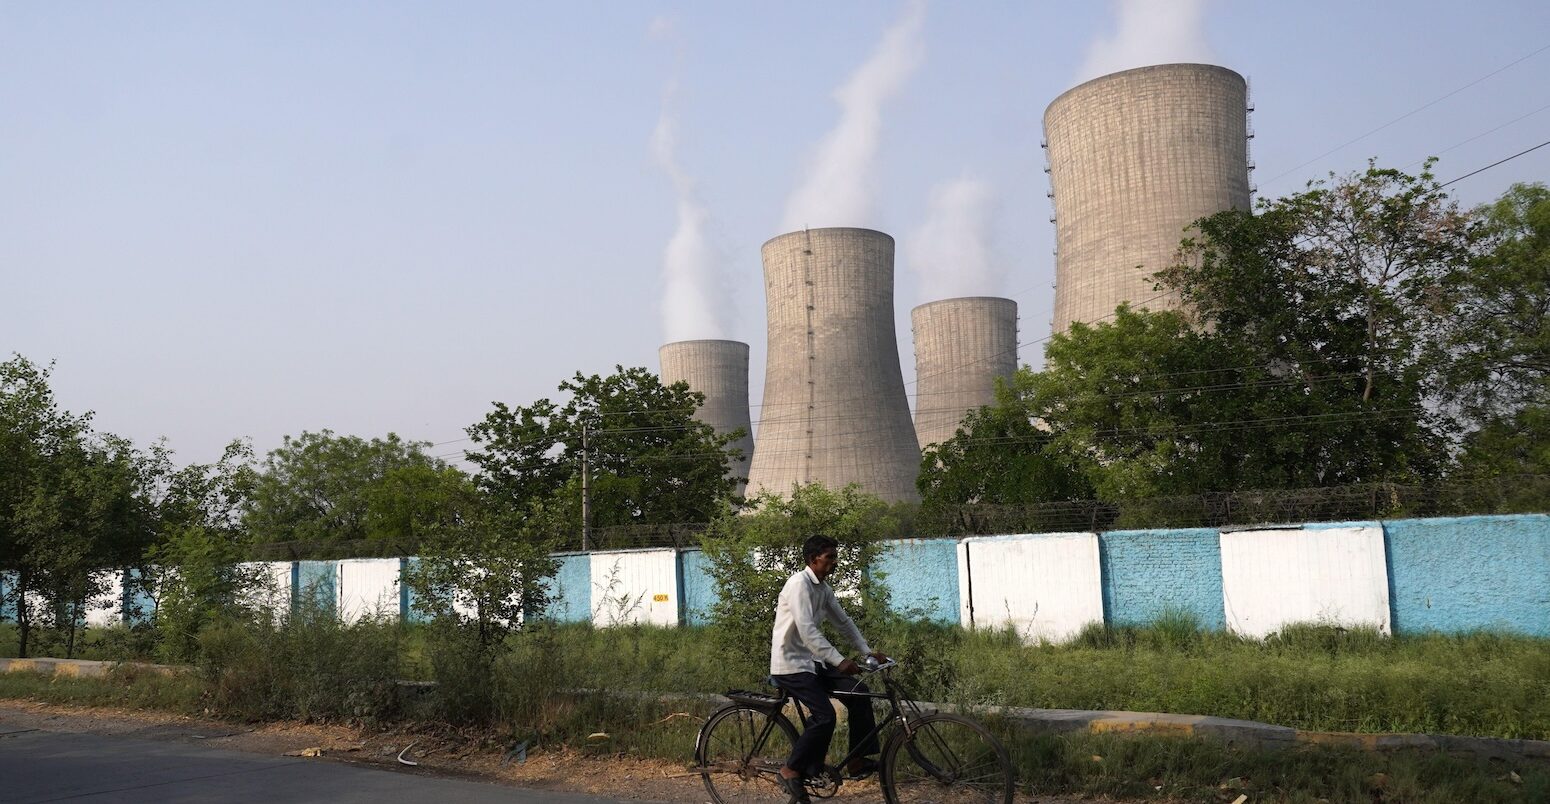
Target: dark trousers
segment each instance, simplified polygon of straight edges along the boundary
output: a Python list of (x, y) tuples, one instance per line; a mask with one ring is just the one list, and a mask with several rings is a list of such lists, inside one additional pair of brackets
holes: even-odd
[[(842, 692), (869, 692), (868, 688), (855, 677), (844, 675), (823, 664), (815, 664), (816, 672), (772, 675), (779, 686), (809, 709), (806, 726), (794, 744), (787, 766), (807, 776), (815, 776), (821, 771), (836, 726), (836, 714), (829, 695), (837, 689)], [(875, 722), (871, 698), (840, 694), (839, 699), (847, 707), (849, 726), (849, 740), (851, 752), (861, 747), (860, 756), (873, 756), (880, 750), (874, 730)]]

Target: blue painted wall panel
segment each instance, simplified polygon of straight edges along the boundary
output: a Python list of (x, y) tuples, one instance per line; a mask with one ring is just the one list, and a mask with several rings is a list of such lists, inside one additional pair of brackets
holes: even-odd
[(418, 569), (420, 561), (417, 557), (409, 557), (402, 560), (400, 590), (401, 612), (405, 622), (414, 623), (424, 623), (429, 622), (431, 618), (426, 614), (415, 607), (419, 598), (409, 584), (403, 581), (409, 573)]
[(1204, 629), (1225, 630), (1219, 533), (1214, 529), (1112, 531), (1099, 534), (1099, 551), (1105, 619), (1111, 625), (1144, 625), (1167, 611), (1182, 611), (1194, 615)]
[(1301, 526), (1302, 530), (1327, 530), (1357, 528), (1374, 528), (1381, 527), (1382, 523), (1378, 521), (1347, 521), (1345, 522), (1330, 522), (1308, 523)]
[(14, 587), (14, 581), (11, 573), (0, 573), (0, 622), (12, 621), (16, 619), (14, 602), (9, 601), (8, 596)]
[(590, 622), (592, 600), (591, 577), (591, 556), (587, 554), (561, 554), (554, 556), (558, 561), (558, 570), (550, 582), (550, 601), (544, 616), (560, 622)]
[(130, 569), (125, 574), (123, 596), (125, 603), (124, 609), (126, 622), (133, 624), (148, 622), (155, 616), (156, 603), (140, 581), (141, 573), (136, 569)]
[(1384, 523), (1394, 630), (1398, 632), (1500, 630), (1550, 637), (1550, 515), (1534, 515), (1398, 520)]
[(889, 589), (891, 607), (898, 612), (945, 624), (957, 624), (960, 618), (959, 583), (957, 541), (952, 539), (912, 539), (886, 542), (887, 549), (875, 564), (874, 571), (883, 577), (883, 584)]
[(309, 605), (325, 611), (337, 612), (338, 595), (337, 584), (337, 561), (300, 561), (295, 563), (293, 571), (292, 606), (293, 610), (302, 605)]
[(688, 626), (708, 625), (711, 610), (719, 599), (719, 591), (709, 573), (709, 561), (700, 549), (681, 550), (678, 559), (680, 586), (680, 597), (683, 607), (681, 614), (682, 621)]

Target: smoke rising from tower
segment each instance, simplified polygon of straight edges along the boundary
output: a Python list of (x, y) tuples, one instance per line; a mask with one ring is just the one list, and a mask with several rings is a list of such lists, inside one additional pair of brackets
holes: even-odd
[[(678, 160), (677, 79), (669, 81), (663, 96), (662, 108), (652, 138), (652, 151), (657, 162), (671, 179), (676, 195), (676, 227), (663, 252), (663, 292), (661, 311), (665, 339), (670, 342), (694, 339), (718, 339), (726, 337), (729, 329), (728, 314), (733, 308), (729, 283), (724, 270), (726, 259), (712, 244), (710, 239), (711, 217), (698, 192), (697, 182)], [(659, 17), (651, 24), (650, 33), (656, 37), (672, 36), (671, 23)]]
[(1130, 68), (1155, 64), (1181, 62), (1212, 62), (1213, 58), (1204, 33), (1203, 22), (1206, 0), (1115, 0), (1116, 25), (1112, 34), (1097, 38), (1089, 47), (1085, 61), (1077, 77), (1078, 82)]
[(910, 239), (908, 250), (910, 264), (917, 277), (917, 294), (926, 299), (984, 295), (1001, 292), (1005, 269), (994, 256), (991, 246), (993, 217), (997, 207), (997, 199), (993, 187), (986, 181), (965, 177), (938, 185), (932, 190), (928, 218)]
[(868, 224), (872, 206), (871, 173), (881, 135), (883, 105), (900, 92), (922, 58), (921, 32), (925, 11), (924, 0), (909, 0), (902, 17), (889, 28), (869, 58), (833, 93), (842, 110), (839, 121), (820, 143), (803, 180), (788, 199), (783, 228), (789, 232), (809, 227), (860, 226)]

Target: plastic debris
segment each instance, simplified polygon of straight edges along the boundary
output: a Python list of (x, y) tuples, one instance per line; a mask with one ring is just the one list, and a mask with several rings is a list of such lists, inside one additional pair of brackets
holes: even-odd
[(524, 764), (526, 759), (528, 743), (523, 741), (510, 748), (503, 756), (500, 765), (504, 767), (510, 763), (514, 757), (518, 764)]
[(418, 741), (413, 741), (406, 746), (397, 756), (397, 761), (401, 764), (409, 766), (418, 766), (418, 762), (410, 759), (406, 759), (405, 755)]

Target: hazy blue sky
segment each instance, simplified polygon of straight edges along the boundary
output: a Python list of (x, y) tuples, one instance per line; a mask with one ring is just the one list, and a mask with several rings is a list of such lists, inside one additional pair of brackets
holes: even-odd
[[(225, 441), (246, 435), (262, 453), (286, 435), (325, 428), (370, 437), (393, 431), (450, 453), (494, 399), (526, 404), (575, 371), (606, 373), (616, 364), (656, 367), (664, 338), (727, 336), (753, 345), (753, 404), (761, 400), (765, 322), (758, 247), (793, 221), (878, 228), (898, 238), (897, 311), (906, 381), (913, 378), (908, 309), (945, 294), (1011, 295), (1021, 306), (1022, 361), (1037, 364), (1052, 305), (1053, 233), (1040, 145), (1042, 110), (1063, 90), (1102, 71), (1167, 61), (1210, 61), (1250, 79), (1260, 194), (1281, 195), (1326, 172), (1360, 169), (1369, 155), (1399, 167), (1438, 153), (1446, 180), (1550, 139), (1550, 2), (1034, 2), (534, 3), (0, 3), (0, 351), (57, 363), (53, 387), (66, 408), (97, 411), (97, 426), (144, 443), (165, 435), (182, 460), (214, 460)], [(1514, 181), (1550, 181), (1550, 147), (1453, 186), (1463, 203), (1489, 201)]]

